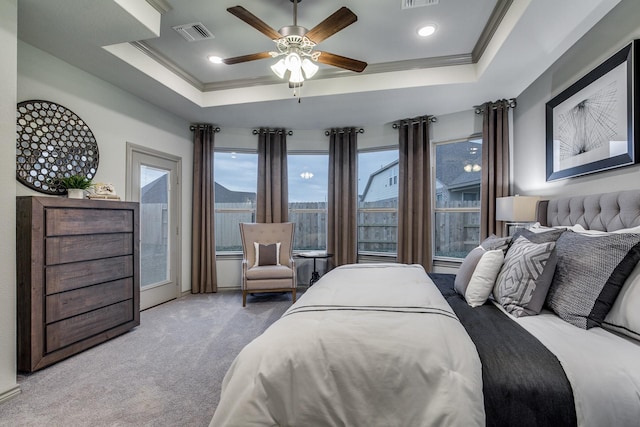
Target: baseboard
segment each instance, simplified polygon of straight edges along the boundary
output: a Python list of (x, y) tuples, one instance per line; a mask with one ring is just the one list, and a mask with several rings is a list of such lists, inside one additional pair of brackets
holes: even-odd
[(21, 393), (20, 385), (16, 385), (16, 386), (2, 393), (0, 393), (0, 403), (2, 403), (11, 399), (15, 397)]

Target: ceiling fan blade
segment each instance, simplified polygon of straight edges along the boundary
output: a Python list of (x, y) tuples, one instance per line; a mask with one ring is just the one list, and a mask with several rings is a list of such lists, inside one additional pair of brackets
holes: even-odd
[(318, 62), (357, 72), (361, 72), (369, 65), (365, 62), (342, 56), (326, 52), (319, 52), (320, 54), (316, 62)]
[(223, 63), (227, 65), (231, 65), (250, 61), (270, 58), (273, 56), (268, 52), (260, 52), (262, 53), (257, 53), (224, 59), (223, 58)]
[(342, 7), (306, 33), (306, 37), (317, 44), (318, 44), (329, 37), (357, 21), (357, 17), (351, 10), (346, 7)]
[(227, 11), (256, 29), (264, 34), (268, 37), (273, 40), (279, 39), (283, 36), (263, 21), (254, 15), (243, 7), (238, 5), (233, 7), (228, 8)]

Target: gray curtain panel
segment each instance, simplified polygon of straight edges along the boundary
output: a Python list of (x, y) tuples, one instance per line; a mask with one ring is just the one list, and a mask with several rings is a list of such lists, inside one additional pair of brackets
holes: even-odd
[(357, 130), (353, 127), (343, 129), (331, 129), (330, 134), (329, 162), (328, 197), (327, 226), (327, 252), (334, 254), (330, 261), (333, 266), (348, 264), (357, 262), (357, 205), (358, 201), (357, 186)]
[(206, 293), (217, 292), (217, 279), (215, 257), (214, 213), (214, 172), (213, 168), (214, 152), (214, 127), (210, 125), (196, 125), (193, 131), (194, 152), (193, 159), (192, 241), (192, 262), (191, 266), (192, 282), (191, 293)]
[(429, 116), (404, 120), (399, 123), (399, 174), (397, 260), (401, 263), (414, 264), (421, 264), (428, 272), (432, 270), (432, 249), (431, 240), (432, 226), (431, 221), (430, 173), (431, 167), (430, 162)]
[(258, 173), (256, 215), (256, 223), (277, 223), (288, 222), (288, 182), (286, 132), (284, 129), (271, 130), (267, 129), (260, 129), (258, 135)]
[(502, 237), (503, 231), (502, 223), (496, 220), (496, 198), (509, 196), (509, 116), (508, 112), (510, 103), (507, 99), (494, 102), (488, 102), (482, 105), (483, 115), (483, 133), (481, 191), (481, 218), (480, 241), (493, 234)]

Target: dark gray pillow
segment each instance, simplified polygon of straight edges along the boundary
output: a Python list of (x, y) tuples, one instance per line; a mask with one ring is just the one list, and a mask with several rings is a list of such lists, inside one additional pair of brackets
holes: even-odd
[(547, 304), (561, 318), (574, 325), (584, 329), (600, 326), (612, 306), (626, 279), (640, 259), (640, 234), (612, 234), (604, 236), (591, 236), (565, 231), (556, 242), (557, 262), (556, 271), (547, 298)]
[(541, 243), (554, 242), (567, 230), (561, 229), (551, 229), (547, 231), (539, 233), (535, 233), (529, 230), (525, 229), (520, 229), (514, 234), (512, 242), (514, 242), (519, 236), (523, 236), (528, 240), (534, 243)]
[(277, 242), (272, 244), (258, 244), (257, 259), (258, 260), (257, 265), (259, 266), (278, 265), (278, 246)]
[(517, 317), (538, 314), (542, 308), (553, 277), (557, 259), (554, 255), (555, 242), (539, 243), (531, 242), (523, 236), (519, 236), (512, 244), (507, 252), (502, 268), (497, 278), (493, 291), (495, 299), (510, 313)]
[(498, 237), (495, 235), (491, 235), (481, 242), (480, 244), (486, 251), (492, 250), (501, 249), (506, 252), (507, 249), (513, 238), (509, 236), (505, 237)]
[(454, 282), (454, 290), (460, 295), (464, 296), (468, 285), (478, 263), (486, 251), (483, 247), (479, 246), (474, 249), (466, 256), (458, 270)]

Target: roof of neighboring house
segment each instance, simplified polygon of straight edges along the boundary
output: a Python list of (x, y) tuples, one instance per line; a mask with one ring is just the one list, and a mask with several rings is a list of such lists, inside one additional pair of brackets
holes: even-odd
[(230, 190), (215, 181), (215, 194), (214, 198), (216, 203), (245, 203), (249, 201), (254, 203), (256, 200), (256, 192), (248, 192), (236, 191)]
[(366, 185), (364, 190), (363, 191), (362, 195), (360, 195), (360, 200), (364, 200), (366, 196), (374, 177), (387, 170), (398, 164), (398, 160), (396, 160), (384, 166), (383, 166), (375, 172), (371, 173), (369, 177)]
[(140, 197), (141, 203), (167, 203), (167, 179), (168, 175), (165, 174), (141, 188), (141, 192)]
[[(458, 143), (444, 144), (438, 145), (438, 152), (436, 168), (436, 187), (444, 186), (449, 189), (462, 188), (479, 183), (481, 179), (481, 172), (466, 172), (464, 169), (466, 162), (481, 164), (481, 156), (470, 149), (479, 147), (479, 144), (474, 142), (460, 142)], [(362, 195), (360, 195), (360, 199), (364, 200), (369, 190), (375, 176), (376, 176), (398, 164), (397, 159), (374, 172), (370, 175)]]

